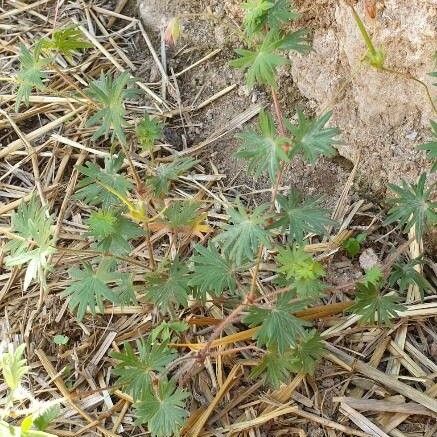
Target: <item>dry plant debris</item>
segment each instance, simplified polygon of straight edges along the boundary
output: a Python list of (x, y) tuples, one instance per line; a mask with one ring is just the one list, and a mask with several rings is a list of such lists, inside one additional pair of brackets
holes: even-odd
[[(167, 68), (169, 55), (182, 58), (190, 49), (181, 45), (181, 22), (197, 19), (191, 16), (174, 17), (159, 36), (150, 33), (137, 18), (122, 13), (128, 2), (120, 0), (111, 8), (105, 3), (41, 0), (30, 3), (6, 0), (0, 6), (0, 134), (0, 298), (2, 346), (0, 353), (0, 430), (3, 436), (204, 436), (432, 436), (437, 434), (437, 338), (435, 333), (437, 268), (422, 242), (436, 221), (435, 189), (426, 171), (415, 182), (392, 186), (391, 208), (361, 199), (352, 193), (358, 159), (334, 211), (330, 215), (319, 200), (281, 187), (282, 174), (298, 153), (311, 165), (320, 155), (332, 156), (341, 132), (329, 125), (330, 111), (311, 117), (300, 111), (293, 122), (283, 119), (276, 70), (288, 62), (286, 53), (309, 51), (309, 31), (294, 27), (299, 12), (287, 1), (251, 0), (243, 4), (244, 16), (240, 30), (245, 48), (238, 50), (234, 66), (246, 70), (247, 86), (265, 86), (272, 97), (271, 108), (254, 104), (196, 144), (177, 148), (164, 138), (165, 126), (189, 125), (193, 115), (236, 90), (236, 82), (207, 97), (182, 102), (179, 81), (218, 55), (220, 50), (202, 53), (178, 71)], [(241, 144), (236, 155), (247, 161), (250, 173), (271, 178), (271, 203), (264, 204), (256, 191), (235, 197), (226, 174), (219, 174), (207, 147), (232, 133), (257, 116), (258, 127), (244, 128), (237, 136)], [(135, 54), (147, 51), (147, 61), (155, 64), (160, 81), (141, 77), (142, 60)], [(378, 260), (362, 272), (357, 255), (370, 248)], [(435, 162), (435, 140), (422, 145)], [(373, 2), (365, 2), (367, 14), (374, 14)]]

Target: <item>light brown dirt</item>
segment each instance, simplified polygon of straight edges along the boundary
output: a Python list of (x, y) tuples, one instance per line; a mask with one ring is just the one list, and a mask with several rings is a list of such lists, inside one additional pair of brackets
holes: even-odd
[[(296, 5), (302, 17), (298, 24), (310, 28), (313, 34), (313, 51), (307, 56), (291, 55), (291, 64), (280, 70), (280, 101), (287, 116), (293, 116), (297, 107), (313, 115), (329, 109), (333, 111), (332, 123), (342, 130), (342, 142), (337, 146), (340, 156), (332, 160), (321, 159), (313, 168), (296, 159), (286, 175), (283, 185), (296, 187), (307, 193), (322, 193), (328, 196), (331, 205), (337, 199), (353, 164), (360, 155), (359, 188), (384, 194), (388, 182), (397, 182), (401, 176), (412, 181), (427, 165), (424, 154), (415, 147), (429, 138), (428, 122), (432, 115), (432, 110), (423, 88), (418, 84), (401, 76), (377, 71), (362, 62), (365, 48), (349, 9), (343, 1), (329, 0), (296, 0)], [(180, 16), (184, 30), (182, 39), (175, 50), (185, 45), (190, 48), (189, 56), (173, 56), (169, 53), (169, 68), (182, 68), (215, 48), (222, 48), (222, 52), (212, 60), (179, 80), (182, 101), (189, 103), (202, 88), (201, 97), (205, 98), (233, 83), (239, 84), (236, 91), (222, 98), (202, 111), (193, 114), (184, 129), (170, 127), (171, 139), (176, 146), (181, 146), (185, 140), (188, 146), (201, 140), (254, 102), (270, 105), (270, 99), (262, 89), (247, 90), (242, 73), (229, 67), (228, 61), (234, 57), (234, 49), (241, 46), (241, 2), (234, 0), (221, 1), (141, 0), (138, 5), (143, 22), (159, 48), (159, 32), (173, 16)], [(436, 0), (385, 0), (378, 2), (377, 19), (363, 19), (376, 45), (384, 47), (387, 57), (387, 66), (405, 73), (410, 73), (430, 84), (427, 73), (432, 70), (433, 55), (435, 48)], [(245, 173), (245, 164), (231, 155), (238, 145), (231, 135), (206, 150), (220, 171), (228, 175), (227, 185), (246, 185), (246, 191), (268, 188), (267, 178), (256, 181)], [(356, 2), (357, 11), (364, 17), (362, 0)], [(150, 69), (151, 80), (157, 80), (153, 65)]]
[[(324, 20), (311, 20), (306, 23), (314, 29), (313, 50), (308, 56), (298, 56), (293, 59), (292, 76), (300, 91), (314, 107), (333, 109), (332, 122), (341, 129), (343, 142), (338, 148), (340, 154), (353, 162), (361, 152), (361, 174), (366, 175), (373, 188), (382, 188), (387, 181), (398, 182), (401, 176), (413, 181), (426, 165), (423, 153), (415, 146), (427, 140), (429, 121), (433, 116), (432, 107), (424, 89), (420, 84), (401, 75), (377, 71), (362, 61), (366, 49), (350, 9), (344, 1), (300, 1), (300, 7), (314, 14), (324, 15)], [(436, 50), (437, 4), (436, 0), (383, 0), (377, 2), (378, 10), (375, 20), (368, 18), (364, 12), (364, 1), (356, 2), (356, 8), (377, 47), (382, 47), (386, 55), (386, 67), (404, 73), (408, 73), (427, 83), (430, 90), (436, 98), (428, 73), (434, 69), (433, 57)]]

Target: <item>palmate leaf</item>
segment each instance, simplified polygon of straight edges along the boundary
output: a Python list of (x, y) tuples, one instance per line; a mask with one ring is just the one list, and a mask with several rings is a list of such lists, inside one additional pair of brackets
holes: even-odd
[(424, 231), (427, 226), (431, 226), (437, 223), (437, 202), (432, 202), (433, 188), (426, 189), (426, 175), (424, 172), (419, 178), (417, 184), (409, 184), (402, 180), (400, 185), (389, 184), (389, 188), (397, 195), (392, 201), (393, 206), (389, 211), (385, 224), (390, 224), (398, 221), (406, 233), (414, 226), (417, 239), (420, 239), (423, 235)]
[(177, 259), (175, 259), (167, 270), (153, 272), (146, 275), (146, 298), (161, 310), (166, 311), (173, 305), (181, 305), (186, 307), (188, 303), (188, 296), (189, 290), (188, 281), (189, 283), (188, 267)]
[(194, 271), (188, 284), (195, 289), (195, 296), (202, 300), (206, 299), (207, 293), (216, 296), (220, 296), (223, 292), (228, 290), (232, 292), (236, 290), (236, 281), (235, 274), (237, 269), (228, 258), (221, 255), (217, 249), (213, 244), (209, 244), (208, 248), (197, 244), (195, 248), (196, 253), (192, 257)]
[[(133, 303), (135, 297), (132, 286), (132, 278), (130, 274), (120, 272), (116, 270), (116, 263), (114, 259), (108, 258), (103, 258), (95, 270), (89, 262), (83, 263), (83, 268), (74, 267), (69, 270), (69, 274), (71, 279), (71, 283), (62, 294), (62, 296), (69, 298), (69, 306), (72, 311), (76, 311), (77, 319), (82, 320), (88, 308), (94, 315), (97, 309), (102, 312), (104, 307), (103, 301), (107, 300), (116, 305), (120, 305)], [(110, 284), (118, 286), (111, 289)]]
[(136, 134), (138, 141), (140, 145), (143, 150), (151, 151), (157, 140), (162, 137), (162, 132), (163, 128), (161, 123), (152, 118), (146, 113), (142, 121), (137, 125), (136, 130)]
[(290, 153), (291, 157), (301, 153), (309, 163), (314, 163), (321, 154), (328, 157), (335, 155), (336, 151), (332, 146), (337, 143), (336, 137), (341, 133), (336, 127), (328, 128), (324, 127), (331, 117), (332, 113), (328, 112), (318, 118), (311, 119), (306, 117), (302, 111), (297, 111), (298, 122), (295, 126), (286, 120), (287, 127), (293, 137), (293, 146)]
[(264, 374), (264, 380), (267, 385), (273, 388), (278, 388), (280, 385), (289, 381), (291, 377), (291, 370), (289, 364), (290, 352), (292, 351), (289, 350), (282, 354), (273, 348), (273, 349), (267, 351), (263, 356), (260, 362), (251, 370), (250, 376), (255, 379)]
[(73, 55), (76, 51), (92, 47), (92, 44), (85, 40), (84, 35), (76, 26), (71, 26), (63, 29), (59, 29), (54, 31), (50, 39), (46, 38), (42, 40), (42, 46), (43, 50), (54, 51), (62, 55), (67, 59), (71, 61)]
[(258, 32), (262, 31), (267, 27), (268, 29), (279, 30), (282, 24), (295, 19), (299, 16), (294, 9), (290, 0), (249, 0), (241, 6), (246, 10), (245, 12), (243, 23), (246, 34), (250, 37), (255, 36)]
[(251, 37), (262, 29), (266, 22), (268, 11), (273, 6), (273, 2), (266, 0), (249, 0), (241, 5), (245, 12), (243, 22), (244, 28), (247, 35)]
[(432, 160), (433, 162), (432, 168), (431, 171), (433, 172), (437, 170), (437, 122), (431, 120), (431, 124), (433, 139), (432, 141), (419, 145), (419, 149), (426, 150), (428, 159)]
[(97, 250), (111, 253), (115, 255), (126, 255), (132, 250), (132, 246), (129, 241), (145, 234), (139, 226), (115, 211), (110, 211), (100, 210), (92, 213), (86, 222), (89, 227), (89, 234), (95, 238), (96, 242), (95, 246)]
[(214, 241), (221, 245), (223, 252), (230, 260), (235, 262), (237, 266), (242, 266), (243, 263), (252, 260), (259, 249), (260, 245), (270, 247), (270, 233), (266, 230), (267, 212), (268, 206), (264, 205), (259, 206), (254, 209), (250, 215), (238, 200), (236, 207), (231, 207), (228, 211), (230, 219), (230, 223), (224, 225), (224, 230), (215, 237)]
[(104, 169), (92, 162), (88, 162), (83, 166), (78, 166), (77, 171), (86, 176), (77, 185), (78, 189), (74, 196), (75, 199), (82, 200), (89, 205), (101, 206), (105, 209), (120, 205), (120, 199), (100, 184), (103, 184), (111, 188), (122, 196), (126, 196), (132, 188), (132, 184), (126, 176), (119, 173), (122, 167), (124, 159), (122, 155), (115, 155), (109, 158), (105, 158), (104, 163)]
[(136, 419), (136, 423), (141, 424), (147, 424), (147, 427), (152, 437), (165, 437), (178, 436), (188, 415), (188, 411), (185, 408), (185, 400), (190, 396), (187, 392), (176, 387), (175, 383), (171, 380), (161, 379), (156, 387), (151, 388), (145, 392), (141, 400), (134, 404)]
[(276, 84), (276, 73), (279, 66), (287, 63), (289, 61), (284, 57), (277, 54), (277, 50), (281, 43), (281, 38), (277, 32), (271, 31), (265, 37), (261, 45), (254, 50), (241, 49), (237, 49), (236, 52), (240, 57), (232, 61), (230, 65), (236, 68), (240, 68), (246, 70), (246, 79), (249, 87), (259, 84), (269, 85), (275, 88)]
[(356, 237), (351, 237), (342, 243), (342, 247), (344, 248), (349, 257), (353, 258), (354, 257), (360, 253), (362, 244), (365, 240), (368, 234), (364, 233), (360, 233), (355, 236)]
[(291, 191), (287, 197), (277, 194), (277, 201), (280, 207), (279, 219), (271, 227), (280, 227), (283, 232), (287, 232), (292, 241), (302, 242), (306, 234), (313, 233), (320, 236), (326, 234), (326, 226), (334, 225), (336, 222), (330, 219), (327, 211), (320, 207), (320, 199), (310, 199), (312, 198), (303, 199), (299, 192), (295, 191)]
[(111, 140), (114, 141), (116, 137), (122, 144), (126, 144), (126, 139), (124, 129), (126, 123), (124, 118), (125, 114), (124, 101), (138, 94), (138, 90), (130, 87), (133, 80), (128, 72), (124, 72), (117, 76), (105, 75), (102, 72), (99, 79), (91, 82), (86, 93), (101, 107), (87, 122), (87, 126), (93, 126), (97, 125), (98, 127), (92, 138), (97, 139), (103, 136), (107, 137), (112, 130)]
[(56, 251), (53, 245), (52, 227), (53, 221), (51, 216), (48, 216), (46, 208), (42, 207), (36, 196), (33, 196), (28, 203), (22, 202), (18, 208), (16, 213), (12, 214), (11, 223), (12, 232), (22, 239), (14, 239), (8, 242), (5, 247), (5, 252), (10, 253), (5, 259), (5, 266), (10, 267), (27, 264), (27, 266), (23, 285), (23, 289), (26, 290), (34, 278), (42, 279), (49, 267), (48, 262), (49, 257)]
[(415, 267), (425, 264), (423, 258), (419, 257), (411, 260), (403, 260), (395, 263), (388, 279), (388, 282), (391, 287), (397, 285), (401, 293), (406, 291), (411, 286), (417, 286), (423, 300), (425, 291), (432, 289), (431, 285), (421, 273), (417, 271)]
[(292, 50), (298, 53), (303, 54), (308, 53), (311, 49), (309, 38), (309, 33), (308, 29), (303, 28), (291, 33), (289, 33), (283, 37), (279, 44), (278, 48), (281, 50)]
[(365, 285), (372, 284), (376, 286), (381, 286), (384, 279), (384, 275), (383, 272), (380, 267), (376, 265), (368, 269), (365, 273), (360, 282)]
[(389, 324), (391, 319), (397, 317), (399, 312), (405, 310), (404, 306), (398, 303), (399, 297), (394, 294), (387, 294), (383, 295), (378, 284), (368, 282), (367, 284), (361, 283), (357, 283), (355, 303), (350, 307), (348, 311), (354, 314), (361, 316), (359, 322), (372, 324), (376, 322), (380, 325)]
[(277, 135), (274, 123), (272, 116), (268, 112), (262, 111), (259, 116), (259, 133), (252, 130), (244, 131), (236, 137), (243, 142), (236, 154), (237, 157), (248, 161), (248, 171), (257, 176), (267, 171), (272, 181), (274, 181), (280, 167), (281, 161), (288, 161), (289, 159), (283, 147), (289, 141), (285, 138)]
[(34, 88), (40, 90), (44, 89), (44, 85), (43, 81), (47, 76), (43, 69), (50, 63), (50, 59), (44, 58), (42, 55), (41, 44), (39, 41), (32, 50), (23, 45), (20, 46), (19, 63), (20, 61), (20, 69), (17, 75), (17, 81), (19, 85), (17, 91), (15, 109), (17, 112), (22, 101), (28, 106), (31, 92)]
[(291, 370), (296, 373), (314, 374), (315, 368), (318, 361), (322, 358), (324, 351), (322, 338), (321, 337), (317, 330), (314, 329), (309, 331), (305, 331), (304, 335), (300, 337), (294, 348), (292, 350), (290, 354), (288, 364)]
[(188, 330), (190, 326), (185, 321), (179, 320), (175, 320), (170, 322), (164, 321), (159, 324), (159, 325), (152, 329), (149, 337), (151, 342), (159, 341), (164, 342), (169, 342), (173, 338), (173, 334), (179, 334)]
[(290, 314), (303, 309), (309, 304), (305, 301), (300, 301), (292, 300), (292, 294), (288, 292), (279, 296), (276, 303), (271, 308), (267, 308), (252, 306), (244, 320), (251, 327), (260, 326), (255, 336), (260, 347), (264, 346), (277, 349), (279, 353), (284, 353), (288, 348), (293, 347), (304, 332), (304, 326), (309, 323)]
[(192, 228), (195, 224), (200, 214), (199, 212), (200, 204), (201, 203), (190, 200), (177, 200), (172, 202), (168, 208), (164, 211), (163, 216), (165, 221), (170, 229), (175, 230), (188, 230)]
[(288, 285), (290, 285), (297, 296), (304, 299), (321, 297), (320, 296), (325, 288), (325, 286), (320, 279), (326, 274), (324, 269), (320, 263), (314, 260), (312, 256), (304, 251), (302, 247), (292, 246), (294, 247), (280, 248), (276, 259), (278, 267), (278, 272), (283, 275)]
[(117, 384), (119, 385), (136, 400), (142, 399), (147, 392), (152, 389), (152, 382), (153, 378), (160, 374), (165, 372), (166, 368), (175, 358), (175, 353), (169, 349), (166, 345), (153, 344), (149, 341), (140, 340), (137, 345), (138, 351), (138, 356), (132, 347), (129, 343), (125, 344), (122, 352), (112, 352), (111, 357), (119, 361), (113, 371), (114, 375), (118, 376)]
[(148, 183), (152, 190), (155, 196), (160, 197), (165, 196), (169, 191), (172, 182), (178, 179), (178, 177), (185, 173), (200, 161), (190, 158), (177, 158), (169, 164), (165, 164), (161, 165), (156, 168), (156, 174), (148, 178)]
[(299, 14), (297, 13), (291, 0), (271, 0), (272, 5), (267, 11), (267, 23), (270, 29), (278, 29), (284, 24), (290, 21), (295, 20), (299, 17)]
[(292, 373), (314, 374), (315, 369), (318, 362), (322, 357), (324, 352), (323, 343), (319, 333), (315, 330), (306, 331), (301, 335), (293, 348), (287, 349), (284, 353), (280, 353), (275, 349), (269, 349), (263, 357), (260, 363), (255, 367), (251, 373), (251, 377), (257, 377), (264, 374), (266, 384), (274, 388), (279, 387), (282, 383), (286, 383), (290, 378)]

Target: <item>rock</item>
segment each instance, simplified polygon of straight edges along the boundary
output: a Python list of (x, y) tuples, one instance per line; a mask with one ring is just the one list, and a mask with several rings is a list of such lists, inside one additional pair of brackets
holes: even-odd
[(368, 248), (363, 251), (359, 257), (359, 263), (361, 267), (364, 271), (367, 271), (373, 267), (377, 266), (381, 267), (379, 259), (377, 255), (372, 248)]
[[(292, 76), (300, 91), (304, 96), (317, 102), (319, 110), (333, 109), (331, 123), (342, 129), (342, 143), (338, 146), (339, 154), (354, 162), (361, 150), (360, 171), (372, 182), (378, 180), (397, 182), (402, 177), (414, 180), (426, 164), (424, 154), (415, 147), (429, 137), (429, 121), (432, 116), (432, 109), (423, 86), (401, 75), (378, 71), (361, 61), (366, 49), (349, 7), (343, 2), (330, 2), (323, 7), (323, 14), (330, 14), (332, 22), (314, 31), (313, 52), (305, 56), (293, 55)], [(428, 72), (433, 71), (433, 57), (435, 50), (437, 9), (435, 0), (384, 0), (384, 6), (374, 20), (364, 17), (363, 0), (359, 0), (356, 8), (376, 46), (383, 48), (386, 55), (386, 66), (394, 70), (408, 72), (428, 84), (433, 92)]]

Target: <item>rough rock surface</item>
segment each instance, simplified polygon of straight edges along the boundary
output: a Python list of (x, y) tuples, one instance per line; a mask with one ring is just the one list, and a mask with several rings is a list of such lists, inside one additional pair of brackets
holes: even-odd
[[(343, 142), (338, 147), (340, 155), (354, 162), (361, 152), (361, 174), (368, 176), (372, 188), (382, 188), (387, 181), (398, 181), (400, 177), (414, 179), (426, 165), (423, 154), (414, 147), (429, 137), (429, 119), (433, 117), (432, 108), (423, 86), (405, 76), (377, 71), (361, 61), (366, 50), (350, 9), (344, 1), (323, 1), (324, 9), (313, 13), (317, 16), (321, 11), (329, 17), (316, 30), (312, 20), (306, 24), (314, 29), (313, 52), (306, 56), (293, 56), (292, 75), (301, 93), (311, 101), (317, 112), (322, 108), (333, 109), (332, 123), (341, 128)], [(391, 69), (411, 74), (427, 83), (432, 93), (436, 96), (431, 84), (432, 80), (426, 73), (433, 71), (433, 56), (436, 50), (437, 0), (380, 0), (377, 16), (372, 20), (364, 15), (363, 0), (358, 0), (356, 8), (377, 47), (382, 47), (386, 55), (386, 66)], [(303, 8), (315, 9), (318, 2), (309, 4), (305, 1), (298, 1)]]

